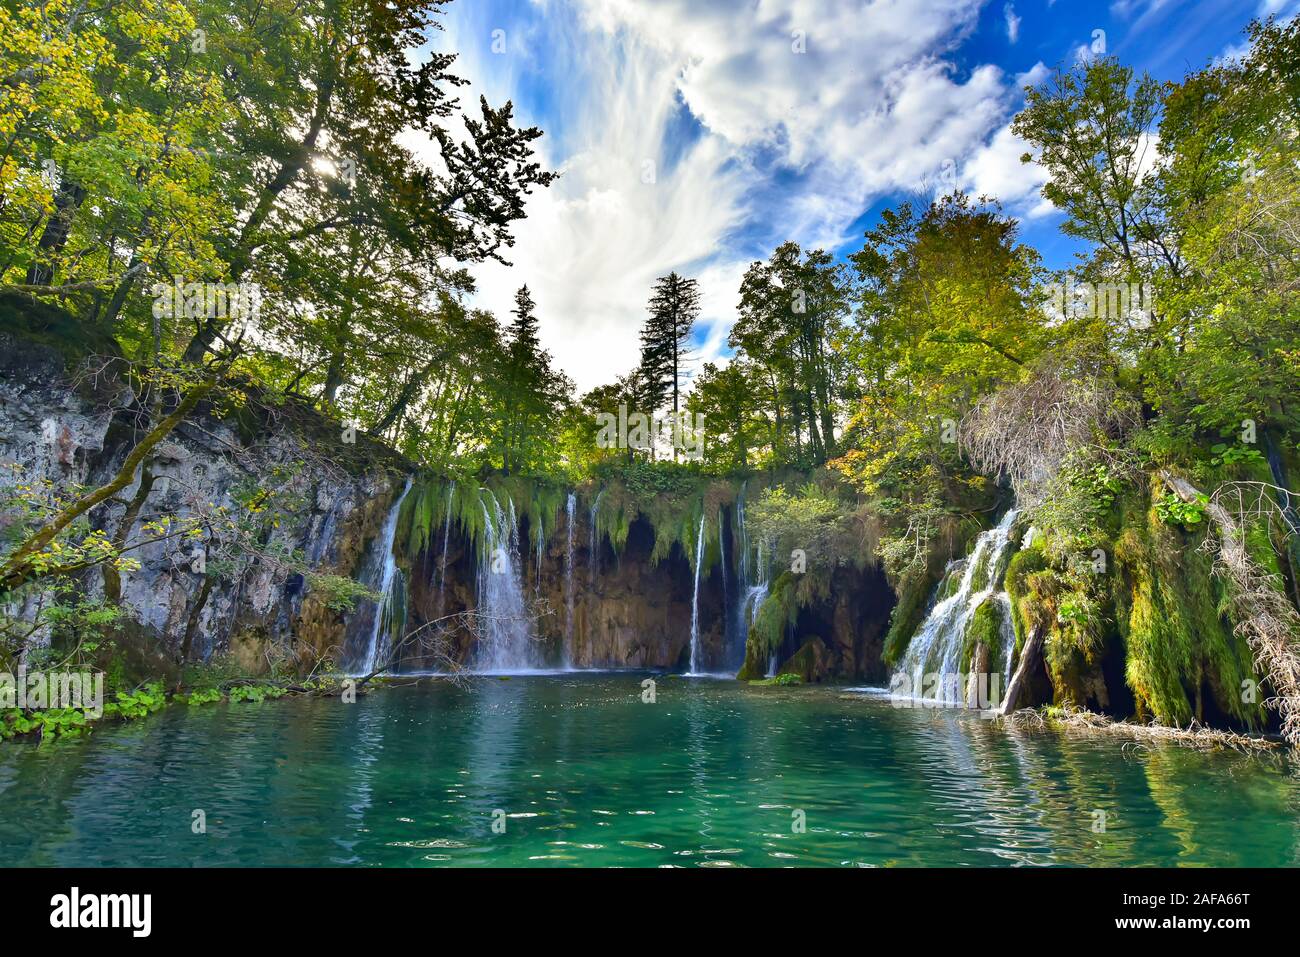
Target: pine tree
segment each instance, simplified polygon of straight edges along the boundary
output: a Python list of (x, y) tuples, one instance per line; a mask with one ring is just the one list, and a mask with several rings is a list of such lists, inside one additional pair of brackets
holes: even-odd
[(526, 285), (517, 290), (502, 369), (503, 388), (500, 399), (500, 446), (502, 467), (510, 473), (535, 467), (550, 427), (560, 414), (573, 385), (566, 376), (554, 368), (550, 353), (541, 347), (534, 301)]
[(689, 355), (686, 344), (695, 320), (699, 316), (701, 295), (697, 281), (672, 272), (656, 281), (648, 307), (650, 313), (641, 332), (642, 358), (640, 368), (645, 406), (652, 412), (662, 408), (671, 394), (674, 423), (680, 411), (680, 393), (684, 364)]
[(512, 364), (521, 368), (535, 364), (540, 352), (540, 341), (538, 335), (538, 321), (535, 314), (535, 303), (526, 284), (518, 289), (515, 295), (515, 307), (512, 311), (514, 319), (510, 327), (511, 332), (510, 353)]

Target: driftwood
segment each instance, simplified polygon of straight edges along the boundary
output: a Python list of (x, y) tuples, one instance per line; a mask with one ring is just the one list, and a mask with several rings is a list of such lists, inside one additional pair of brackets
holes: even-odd
[(1097, 713), (1069, 706), (1039, 709), (1028, 708), (1006, 713), (1001, 719), (1010, 727), (1037, 731), (1051, 729), (1079, 735), (1104, 735), (1126, 739), (1141, 747), (1162, 744), (1171, 744), (1205, 750), (1227, 748), (1248, 753), (1276, 752), (1284, 743), (1278, 738), (1253, 734), (1249, 735), (1207, 727), (1193, 722), (1189, 728), (1171, 727), (1154, 723), (1144, 724), (1116, 720)]
[(1008, 684), (999, 713), (1008, 714), (1015, 711), (1020, 699), (1026, 693), (1031, 671), (1040, 663), (1044, 629), (1041, 625), (1036, 625), (1029, 630), (1017, 667)]

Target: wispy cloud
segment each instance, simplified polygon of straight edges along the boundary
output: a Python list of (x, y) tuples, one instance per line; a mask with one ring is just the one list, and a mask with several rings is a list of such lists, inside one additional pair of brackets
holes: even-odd
[(1019, 39), (1022, 19), (1016, 13), (1013, 3), (1006, 3), (1003, 9), (1007, 35), (1009, 42), (1013, 44), (1017, 43)]
[[(701, 362), (723, 355), (744, 268), (786, 238), (834, 249), (858, 238), (852, 224), (880, 198), (923, 191), (946, 175), (980, 192), (995, 192), (1030, 216), (1041, 212), (1036, 175), (1018, 164), (1021, 147), (1004, 127), (1018, 97), (1017, 81), (996, 64), (957, 64), (957, 50), (976, 29), (983, 0), (878, 0), (866, 6), (834, 0), (720, 0), (706, 4), (677, 0), (643, 3), (626, 0), (537, 0), (525, 9), (466, 4), (448, 21), (447, 45), (464, 53), (458, 68), (493, 99), (515, 98), (525, 121), (544, 127), (543, 159), (565, 174), (555, 185), (532, 196), (512, 253), (513, 269), (490, 265), (478, 270), (479, 303), (505, 316), (513, 289), (526, 281), (538, 304), (544, 342), (583, 390), (629, 370), (637, 359), (636, 337), (653, 279), (674, 268), (699, 277), (706, 292), (696, 348)], [(1009, 2), (1005, 9), (1008, 37), (1017, 40), (1020, 21)], [(504, 53), (492, 53), (492, 29), (504, 29)]]

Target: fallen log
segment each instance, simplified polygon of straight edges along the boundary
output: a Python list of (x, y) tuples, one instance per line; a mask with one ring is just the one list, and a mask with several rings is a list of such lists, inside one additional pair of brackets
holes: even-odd
[(1041, 661), (1041, 652), (1045, 628), (1040, 623), (1030, 629), (1021, 652), (1020, 659), (1007, 687), (999, 712), (1004, 715), (1016, 711), (1020, 698), (1026, 693), (1031, 672)]

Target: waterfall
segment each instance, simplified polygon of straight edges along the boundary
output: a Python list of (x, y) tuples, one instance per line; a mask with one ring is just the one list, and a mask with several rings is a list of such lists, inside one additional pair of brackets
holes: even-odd
[(731, 649), (734, 626), (733, 617), (730, 611), (728, 580), (728, 568), (726, 548), (727, 530), (723, 522), (723, 512), (719, 508), (718, 515), (719, 562), (722, 590), (724, 663), (730, 663), (726, 661)]
[(1012, 670), (1012, 658), (1014, 654), (1016, 640), (1010, 596), (1004, 589), (996, 594), (995, 599), (1001, 608), (1000, 635), (1002, 646), (1003, 676), (1002, 690), (1005, 691), (1010, 682)]
[(439, 584), (439, 593), (438, 614), (440, 618), (445, 613), (445, 592), (449, 537), (455, 483), (453, 479), (449, 484), (444, 527)]
[(767, 563), (764, 559), (762, 539), (758, 543), (758, 556), (754, 563), (758, 565), (758, 582), (750, 578), (750, 552), (749, 529), (745, 524), (745, 491), (750, 482), (747, 478), (740, 486), (740, 493), (736, 498), (736, 535), (741, 544), (737, 546), (736, 562), (740, 585), (736, 595), (735, 624), (732, 629), (740, 641), (740, 660), (745, 658), (745, 642), (749, 642), (749, 630), (754, 624), (754, 619), (767, 596), (768, 585), (767, 576)]
[(534, 573), (534, 589), (536, 596), (540, 598), (541, 592), (541, 581), (545, 547), (544, 525), (539, 517), (536, 530)]
[(566, 544), (565, 567), (565, 592), (566, 614), (564, 660), (567, 665), (572, 654), (575, 597), (573, 577), (574, 559), (574, 528), (577, 498), (575, 492), (569, 492), (566, 503)]
[(704, 530), (705, 518), (702, 514), (698, 533), (695, 566), (695, 576), (692, 608), (689, 674), (698, 674), (699, 650), (698, 602), (702, 566), (703, 562)]
[(481, 502), (485, 523), (479, 564), (478, 599), (481, 618), (476, 665), (479, 671), (512, 671), (531, 670), (538, 667), (535, 644), (529, 632), (529, 623), (521, 579), (518, 534), (514, 505), (510, 500), (508, 514), (490, 490), (484, 489), (488, 500)]
[[(927, 698), (946, 703), (961, 703), (965, 698), (965, 689), (958, 687), (955, 677), (959, 670), (961, 650), (966, 629), (978, 606), (993, 597), (1003, 609), (1001, 636), (1004, 665), (1009, 680), (1010, 656), (1014, 649), (1014, 632), (1010, 622), (1010, 604), (1001, 587), (1010, 538), (1010, 530), (1017, 514), (1017, 509), (1009, 509), (995, 528), (980, 533), (969, 558), (952, 563), (940, 587), (941, 593), (950, 587), (953, 575), (960, 573), (961, 578), (954, 592), (936, 603), (911, 640), (896, 674), (908, 676), (912, 696), (919, 697), (923, 691)], [(937, 685), (924, 682), (925, 676), (937, 673), (942, 676)]]
[(371, 545), (362, 576), (363, 582), (380, 594), (377, 602), (364, 602), (352, 619), (357, 628), (364, 628), (365, 642), (364, 653), (349, 670), (350, 674), (367, 675), (376, 670), (380, 661), (381, 643), (387, 648), (397, 621), (399, 606), (403, 625), (405, 618), (405, 583), (401, 581), (400, 596), (394, 586), (394, 581), (400, 578), (393, 552), (398, 517), (402, 503), (412, 487), (412, 481), (408, 477), (403, 490), (390, 509), (379, 534)]
[(595, 584), (599, 561), (597, 522), (597, 516), (599, 505), (604, 489), (597, 491), (590, 510), (589, 574), (591, 586)]

